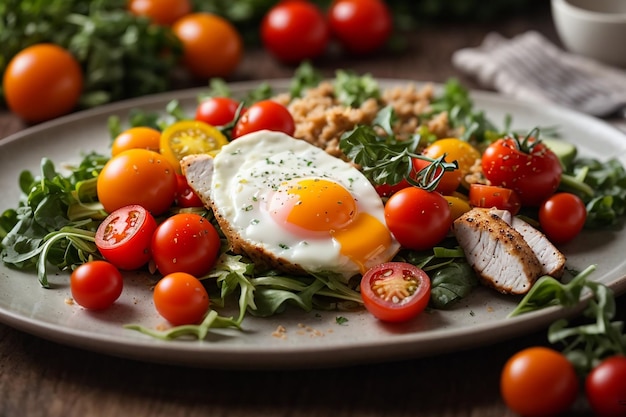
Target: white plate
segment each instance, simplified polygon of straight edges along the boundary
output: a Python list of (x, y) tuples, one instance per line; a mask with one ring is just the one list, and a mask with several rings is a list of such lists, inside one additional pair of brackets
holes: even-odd
[[(91, 312), (65, 302), (70, 296), (67, 273), (49, 274), (55, 289), (41, 289), (35, 274), (16, 271), (0, 265), (0, 321), (31, 334), (66, 344), (108, 354), (149, 361), (222, 368), (297, 368), (344, 365), (377, 361), (388, 361), (452, 351), (491, 343), (546, 327), (551, 321), (568, 313), (557, 307), (511, 319), (505, 318), (520, 299), (501, 295), (482, 287), (448, 311), (434, 311), (424, 314), (409, 324), (384, 325), (365, 312), (303, 312), (291, 310), (287, 313), (267, 319), (245, 318), (245, 331), (222, 331), (213, 333), (204, 341), (187, 340), (161, 341), (122, 327), (126, 323), (138, 323), (153, 327), (163, 324), (152, 305), (148, 279), (140, 274), (129, 274), (123, 295), (111, 309), (103, 312)], [(107, 120), (110, 115), (119, 115), (123, 121), (132, 108), (162, 111), (169, 100), (177, 98), (190, 113), (195, 107), (198, 90), (186, 90), (126, 101), (75, 114), (33, 127), (0, 142), (0, 210), (15, 206), (19, 196), (17, 181), (20, 170), (28, 169), (38, 173), (41, 157), (49, 157), (59, 167), (64, 162), (78, 162), (84, 153), (94, 150), (107, 153), (109, 141)], [(565, 109), (513, 101), (494, 94), (475, 92), (473, 96), (477, 107), (485, 110), (491, 120), (500, 124), (507, 113), (513, 115), (514, 127), (559, 126), (565, 138), (578, 146), (581, 154), (603, 159), (626, 153), (626, 136), (606, 123)], [(587, 233), (562, 249), (568, 257), (568, 266), (580, 270), (591, 264), (599, 265), (592, 278), (611, 286), (618, 294), (626, 291), (626, 234), (616, 231)], [(241, 83), (232, 86), (234, 92), (244, 92), (258, 83)], [(283, 338), (273, 334), (280, 325), (287, 329)], [(288, 80), (272, 83), (276, 89), (286, 88)], [(349, 319), (345, 324), (337, 324), (338, 315)], [(395, 81), (383, 80), (380, 85), (388, 85)]]

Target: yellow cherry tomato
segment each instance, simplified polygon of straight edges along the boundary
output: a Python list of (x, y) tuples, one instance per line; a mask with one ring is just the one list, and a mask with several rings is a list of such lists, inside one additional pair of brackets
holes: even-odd
[(456, 196), (448, 195), (443, 196), (450, 206), (451, 214), (452, 219), (455, 220), (463, 214), (469, 211), (471, 208), (469, 204), (466, 199)]
[(476, 161), (482, 156), (479, 151), (467, 142), (457, 138), (445, 138), (436, 141), (423, 150), (423, 154), (429, 157), (434, 158), (440, 157), (441, 155), (446, 154), (445, 160), (448, 162), (457, 161), (459, 166), (459, 170), (463, 176), (467, 175)]
[(208, 154), (215, 155), (224, 145), (228, 143), (228, 139), (215, 127), (204, 122), (192, 120), (183, 120), (175, 123), (171, 125), (162, 132), (160, 139), (160, 152), (176, 169), (180, 173), (180, 162), (184, 156), (195, 154)]

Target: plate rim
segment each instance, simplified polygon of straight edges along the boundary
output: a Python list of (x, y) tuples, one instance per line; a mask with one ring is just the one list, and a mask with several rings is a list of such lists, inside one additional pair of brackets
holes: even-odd
[[(0, 321), (10, 326), (45, 339), (105, 354), (153, 362), (162, 362), (184, 365), (219, 368), (268, 369), (303, 368), (313, 366), (337, 366), (386, 361), (394, 359), (372, 353), (372, 342), (362, 346), (336, 345), (322, 349), (324, 355), (320, 355), (319, 345), (308, 349), (303, 347), (268, 350), (260, 350), (256, 347), (224, 346), (231, 353), (219, 361), (205, 358), (217, 352), (197, 347), (209, 342), (168, 341), (162, 342), (147, 338), (144, 342), (134, 338), (122, 340), (93, 336), (93, 332), (85, 332), (63, 326), (60, 331), (47, 324), (19, 314), (0, 305)], [(0, 153), (11, 144), (50, 129), (72, 124), (79, 121), (148, 105), (163, 105), (174, 99), (189, 100), (208, 90), (208, 87), (195, 87), (138, 97), (84, 110), (27, 128), (0, 139)], [(502, 326), (499, 322), (486, 322), (474, 328), (481, 333), (482, 339), (453, 343), (436, 352), (463, 350), (495, 342), (505, 337), (526, 334), (545, 326), (555, 319), (576, 314), (576, 310), (559, 307), (553, 307), (510, 319), (509, 325)], [(518, 105), (526, 107), (536, 106), (537, 103), (504, 96), (496, 92), (469, 89), (472, 99)], [(414, 348), (416, 341), (408, 335), (395, 339), (396, 359), (406, 359), (435, 353)], [(550, 109), (570, 117), (581, 117), (601, 124), (626, 140), (626, 134), (605, 121), (556, 105), (549, 105)], [(437, 89), (443, 88), (441, 83), (404, 79), (376, 78), (381, 86), (414, 84), (419, 85), (432, 85)], [(242, 93), (259, 85), (262, 81), (254, 80), (228, 83), (234, 94)], [(467, 327), (440, 332), (448, 333), (441, 338), (451, 340), (458, 337), (469, 336)], [(284, 89), (288, 87), (290, 79), (265, 80), (273, 87)], [(626, 279), (622, 279), (610, 287), (618, 294), (626, 292)], [(241, 367), (241, 358), (253, 354), (264, 359)], [(193, 359), (171, 357), (172, 347), (192, 355)], [(145, 355), (131, 351), (139, 345)], [(378, 347), (389, 343), (381, 341), (373, 344)], [(344, 350), (352, 350), (356, 347), (358, 352), (350, 354)], [(493, 331), (495, 327), (501, 332), (497, 335)], [(218, 350), (219, 355), (225, 350)]]

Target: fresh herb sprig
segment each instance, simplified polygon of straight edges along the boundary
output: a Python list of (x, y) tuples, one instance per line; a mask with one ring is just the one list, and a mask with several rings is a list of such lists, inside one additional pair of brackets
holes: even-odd
[[(444, 162), (445, 154), (435, 160), (414, 152), (420, 148), (422, 136), (418, 134), (411, 135), (407, 140), (398, 140), (392, 131), (394, 112), (390, 105), (380, 110), (372, 125), (359, 125), (341, 136), (339, 147), (342, 152), (352, 161), (359, 165), (364, 175), (375, 184), (386, 184), (395, 185), (405, 179), (411, 184), (429, 191), (434, 190), (445, 172), (458, 169), (458, 162)], [(414, 158), (427, 160), (430, 164), (415, 174), (412, 162)], [(386, 133), (382, 136), (377, 132), (376, 127), (380, 128)]]

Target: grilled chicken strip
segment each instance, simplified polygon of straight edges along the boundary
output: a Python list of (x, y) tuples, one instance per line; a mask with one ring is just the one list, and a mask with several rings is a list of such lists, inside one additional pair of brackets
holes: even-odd
[(499, 216), (521, 234), (532, 249), (542, 265), (542, 273), (559, 279), (564, 273), (566, 258), (552, 243), (544, 234), (529, 224), (525, 221), (518, 217), (512, 216), (510, 212), (505, 210), (491, 209), (491, 211)]
[(534, 252), (521, 233), (516, 230), (499, 216), (488, 209), (482, 209), (474, 208), (454, 221), (453, 229), (460, 246), (464, 251), (468, 261), (484, 284), (506, 294), (525, 294), (539, 277), (543, 275), (543, 267)]

